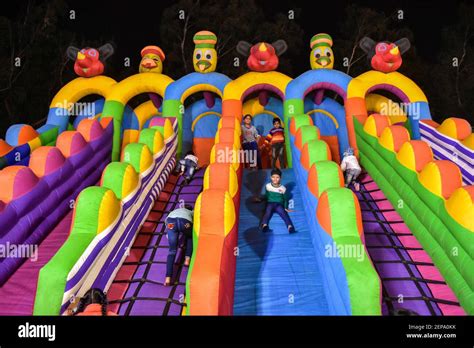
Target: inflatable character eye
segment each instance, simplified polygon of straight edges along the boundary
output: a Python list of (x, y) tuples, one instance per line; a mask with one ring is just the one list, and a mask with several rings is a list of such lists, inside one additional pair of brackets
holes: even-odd
[(331, 57), (331, 50), (328, 48), (326, 48), (324, 52), (327, 57)]
[(95, 50), (93, 49), (89, 51), (89, 55), (93, 57), (97, 56), (97, 53), (99, 53)]
[(84, 54), (86, 51), (85, 49), (81, 49), (80, 52)]
[(195, 56), (197, 60), (201, 59), (202, 55), (202, 54), (201, 50), (197, 50), (199, 51), (196, 51), (196, 56)]
[(314, 51), (314, 54), (315, 58), (319, 59), (321, 56), (321, 50), (322, 49), (318, 48)]
[(380, 43), (376, 46), (376, 50), (379, 52), (383, 52), (387, 50), (387, 45), (384, 43)]
[(205, 53), (205, 58), (209, 60), (212, 58), (212, 54), (211, 51), (207, 50)]

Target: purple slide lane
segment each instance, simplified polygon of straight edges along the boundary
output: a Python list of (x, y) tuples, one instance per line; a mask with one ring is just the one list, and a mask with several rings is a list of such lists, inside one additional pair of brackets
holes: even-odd
[(460, 306), (455, 295), (449, 287), (429, 256), (406, 225), (378, 186), (368, 174), (362, 174), (361, 179), (361, 189), (356, 194), (360, 202), (364, 231), (366, 247), (381, 279), (383, 291), (383, 314), (387, 315), (394, 310), (408, 309), (422, 315), (465, 315), (464, 310)]
[(181, 241), (176, 260), (174, 275), (171, 286), (167, 287), (163, 286), (166, 269), (166, 261), (168, 253), (168, 242), (165, 231), (165, 220), (169, 212), (179, 207), (180, 202), (194, 206), (197, 197), (202, 190), (204, 169), (197, 171), (189, 185), (183, 186), (183, 177), (177, 177), (172, 174), (156, 202), (140, 231), (131, 249), (130, 254), (121, 267), (108, 291), (109, 309), (121, 315), (152, 315), (161, 316), (165, 315), (176, 316), (181, 315), (184, 305), (185, 284), (188, 268), (183, 266), (184, 252)]
[(73, 211), (71, 210), (41, 243), (38, 247), (37, 252), (35, 257), (31, 257), (23, 263), (20, 267), (8, 280), (0, 289), (0, 315), (32, 315), (37, 287), (38, 276), (40, 270), (56, 253), (64, 243), (68, 237), (72, 221)]

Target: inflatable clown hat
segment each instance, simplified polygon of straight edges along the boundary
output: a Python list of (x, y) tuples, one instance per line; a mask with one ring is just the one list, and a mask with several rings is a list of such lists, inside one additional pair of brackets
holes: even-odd
[(332, 49), (333, 42), (332, 37), (328, 34), (320, 33), (313, 36), (310, 41), (310, 45), (311, 51), (310, 59), (311, 69), (318, 69), (323, 68), (328, 69), (332, 69), (334, 64), (334, 57)]
[(157, 46), (151, 45), (144, 47), (141, 51), (141, 55), (142, 59), (140, 63), (139, 72), (141, 73), (145, 72), (162, 73), (163, 67), (163, 62), (165, 59), (165, 55), (161, 48)]
[(213, 32), (207, 31), (199, 31), (194, 35), (193, 40), (195, 44), (195, 48), (193, 54), (193, 65), (196, 72), (207, 73), (215, 71), (217, 64), (217, 53), (215, 49), (215, 46), (217, 42), (217, 36)]

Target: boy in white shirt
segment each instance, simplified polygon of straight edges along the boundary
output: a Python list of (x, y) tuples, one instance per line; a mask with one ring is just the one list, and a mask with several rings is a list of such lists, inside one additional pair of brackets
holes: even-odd
[(350, 146), (343, 154), (343, 159), (340, 166), (342, 171), (345, 172), (345, 187), (348, 187), (352, 182), (356, 191), (359, 191), (361, 185), (356, 181), (361, 172), (361, 168), (355, 155), (353, 150)]

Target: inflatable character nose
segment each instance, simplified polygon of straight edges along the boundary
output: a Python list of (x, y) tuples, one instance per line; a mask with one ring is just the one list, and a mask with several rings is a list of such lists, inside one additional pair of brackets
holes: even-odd
[(263, 52), (267, 50), (267, 48), (265, 44), (263, 43), (262, 42), (259, 46), (259, 51), (262, 51)]
[(79, 52), (78, 51), (77, 58), (78, 60), (82, 60), (86, 58), (86, 57), (83, 53)]
[(396, 46), (390, 50), (390, 53), (393, 55), (397, 55), (399, 54), (399, 50), (398, 46)]
[(142, 66), (149, 69), (157, 66), (156, 62), (152, 59), (148, 58), (144, 58), (142, 62)]

